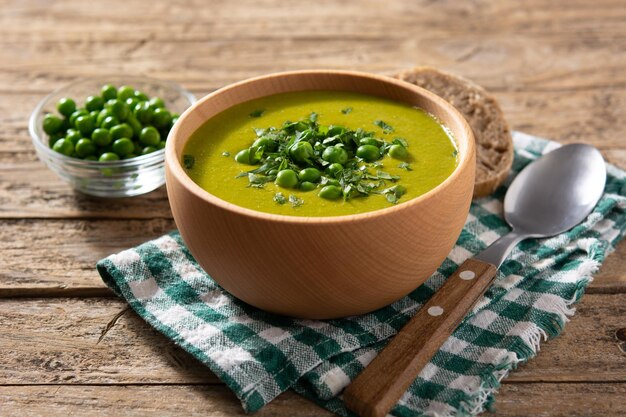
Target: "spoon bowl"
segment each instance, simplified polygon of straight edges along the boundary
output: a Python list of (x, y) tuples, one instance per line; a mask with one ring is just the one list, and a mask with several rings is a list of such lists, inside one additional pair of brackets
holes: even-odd
[(601, 196), (606, 182), (606, 170), (603, 158), (599, 151), (591, 146), (583, 144), (573, 144), (558, 148), (532, 163), (515, 178), (506, 195), (504, 203), (504, 217), (516, 232), (531, 237), (548, 237), (567, 231), (579, 223), (591, 212)]

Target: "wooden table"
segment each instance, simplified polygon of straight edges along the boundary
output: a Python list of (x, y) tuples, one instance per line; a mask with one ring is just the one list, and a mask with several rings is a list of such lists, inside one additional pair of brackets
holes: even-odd
[[(504, 1), (335, 1), (295, 2), (273, 0), (192, 2), (118, 1), (0, 1), (0, 415), (177, 415), (227, 416), (243, 414), (236, 399), (206, 368), (161, 336), (131, 312), (105, 288), (93, 266), (99, 258), (162, 234), (174, 228), (164, 188), (141, 197), (123, 200), (99, 200), (78, 194), (48, 171), (35, 155), (27, 130), (27, 119), (35, 104), (51, 90), (80, 77), (111, 73), (140, 74), (176, 81), (200, 96), (230, 82), (274, 71), (308, 68), (337, 68), (389, 73), (418, 64), (432, 65), (463, 74), (490, 89), (500, 101), (513, 128), (566, 143), (582, 141), (598, 146), (608, 161), (626, 168), (626, 9), (623, 0)], [(589, 287), (577, 313), (561, 337), (544, 344), (539, 357), (512, 373), (500, 390), (496, 405), (498, 415), (515, 416), (626, 415), (626, 244), (621, 244)], [(329, 413), (289, 392), (258, 413), (262, 416), (315, 416)]]

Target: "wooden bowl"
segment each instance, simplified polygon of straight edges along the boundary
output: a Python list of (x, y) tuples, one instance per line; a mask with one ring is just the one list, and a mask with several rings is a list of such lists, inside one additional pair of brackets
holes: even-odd
[[(406, 295), (424, 282), (436, 269), (450, 252), (464, 225), (471, 201), (475, 174), (475, 147), (471, 128), (453, 106), (434, 94), (408, 83), (383, 76), (347, 71), (316, 71), (279, 73), (246, 80), (220, 89), (201, 99), (184, 112), (170, 133), (166, 148), (166, 181), (169, 200), (176, 224), (191, 253), (208, 274), (227, 291), (249, 304), (271, 312), (303, 318), (326, 319), (365, 313), (382, 307)], [(183, 148), (189, 138), (205, 121), (234, 105), (273, 94), (308, 90), (330, 90), (362, 93), (382, 97), (420, 107), (439, 118), (452, 132), (459, 150), (459, 165), (443, 183), (424, 195), (391, 207), (361, 214), (331, 217), (297, 217), (264, 213), (234, 205), (203, 190), (188, 177), (181, 165)]]

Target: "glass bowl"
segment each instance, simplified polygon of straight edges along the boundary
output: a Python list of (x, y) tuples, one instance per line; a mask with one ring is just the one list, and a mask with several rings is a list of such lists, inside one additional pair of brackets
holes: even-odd
[(39, 159), (61, 178), (82, 193), (100, 197), (120, 197), (140, 195), (152, 191), (165, 183), (164, 158), (164, 148), (146, 155), (124, 160), (105, 162), (83, 160), (66, 156), (52, 150), (49, 145), (49, 137), (43, 130), (42, 124), (44, 116), (49, 113), (57, 114), (56, 103), (61, 97), (70, 97), (77, 101), (77, 106), (82, 106), (85, 98), (90, 95), (97, 95), (104, 84), (112, 84), (116, 86), (129, 85), (144, 92), (150, 97), (158, 96), (163, 99), (168, 110), (174, 113), (181, 113), (197, 100), (192, 94), (180, 86), (172, 82), (157, 80), (146, 77), (104, 76), (79, 80), (56, 90), (43, 99), (35, 108), (29, 120), (29, 131)]

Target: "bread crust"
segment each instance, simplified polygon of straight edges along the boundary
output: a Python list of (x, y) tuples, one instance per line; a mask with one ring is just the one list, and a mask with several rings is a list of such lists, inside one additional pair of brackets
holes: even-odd
[(492, 194), (506, 179), (513, 163), (513, 145), (510, 129), (502, 111), (495, 98), (483, 88), (475, 83), (462, 77), (429, 67), (417, 67), (397, 74), (393, 77), (422, 87), (440, 96), (457, 108), (466, 119), (472, 128), (476, 140), (477, 164), (474, 194), (474, 199)]

